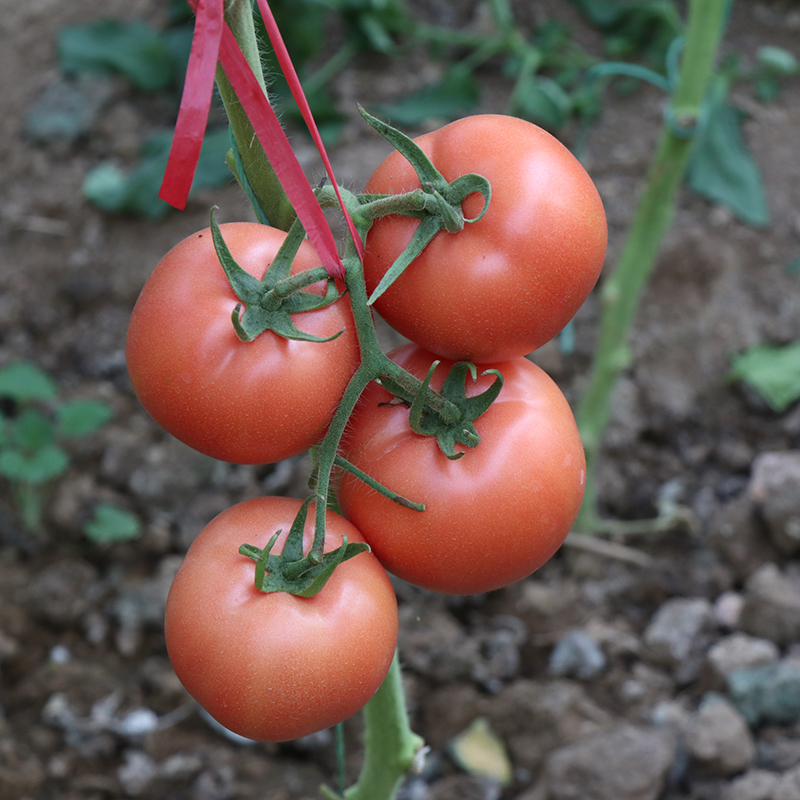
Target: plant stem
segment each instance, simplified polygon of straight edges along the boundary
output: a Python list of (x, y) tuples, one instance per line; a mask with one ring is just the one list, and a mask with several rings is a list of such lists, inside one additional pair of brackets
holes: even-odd
[(344, 793), (345, 800), (393, 800), (403, 778), (411, 768), (416, 757), (423, 745), (423, 740), (410, 729), (398, 656), (395, 654), (390, 670), (378, 691), (364, 708), (365, 736), (366, 752), (360, 775), (356, 783)]
[[(693, 142), (691, 138), (666, 123), (661, 134), (654, 159), (649, 170), (645, 187), (628, 234), (620, 259), (611, 275), (605, 279), (601, 292), (602, 311), (599, 342), (588, 385), (578, 404), (576, 416), (586, 452), (587, 478), (584, 502), (575, 526), (577, 530), (591, 531), (596, 514), (598, 454), (610, 414), (612, 393), (619, 375), (631, 362), (627, 343), (628, 333), (639, 305), (641, 294), (653, 269), (661, 241), (672, 224), (677, 192), (687, 166)], [(672, 120), (690, 129), (697, 121), (713, 70), (717, 51), (723, 32), (726, 0), (690, 0), (688, 28), (678, 84), (672, 99)]]
[[(250, 122), (221, 67), (217, 67), (216, 77), (217, 86), (228, 118), (233, 139), (240, 156), (246, 179), (258, 203), (272, 226), (287, 231), (296, 217), (294, 210), (255, 134)], [(266, 93), (266, 89), (254, 25), (251, 0), (232, 0), (226, 5), (225, 19), (247, 60)]]

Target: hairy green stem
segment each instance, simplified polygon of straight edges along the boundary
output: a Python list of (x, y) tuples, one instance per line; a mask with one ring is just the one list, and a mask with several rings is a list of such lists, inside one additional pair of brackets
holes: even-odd
[(601, 291), (602, 314), (598, 349), (592, 367), (589, 383), (578, 404), (576, 417), (585, 448), (587, 464), (586, 494), (576, 525), (576, 530), (591, 531), (597, 513), (597, 465), (603, 435), (609, 419), (613, 392), (619, 373), (629, 365), (628, 334), (639, 305), (642, 292), (653, 269), (661, 241), (671, 226), (675, 210), (675, 199), (689, 159), (693, 139), (672, 126), (676, 123), (690, 130), (701, 114), (701, 108), (713, 71), (717, 51), (723, 31), (727, 0), (690, 0), (688, 28), (678, 83), (672, 99), (671, 118), (673, 124), (665, 124), (647, 176), (646, 185), (633, 220), (620, 258), (613, 272), (606, 278)]
[[(237, 176), (242, 183), (242, 177), (247, 181), (258, 203), (272, 226), (287, 231), (296, 217), (294, 210), (255, 134), (254, 129), (222, 69), (218, 66), (216, 74), (217, 85), (229, 122), (233, 139), (240, 156), (245, 176)], [(266, 95), (266, 90), (250, 0), (233, 0), (226, 5), (225, 19)]]
[[(345, 800), (393, 800), (404, 777), (408, 773), (423, 745), (423, 740), (411, 731), (409, 724), (398, 656), (395, 654), (390, 670), (378, 691), (364, 708), (366, 754), (358, 781), (344, 793)], [(336, 796), (328, 793), (328, 797), (332, 798)]]

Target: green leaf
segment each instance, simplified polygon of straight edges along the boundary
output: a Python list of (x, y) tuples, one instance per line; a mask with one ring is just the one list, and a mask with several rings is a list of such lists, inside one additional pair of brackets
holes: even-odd
[(425, 87), (419, 91), (403, 98), (395, 104), (381, 106), (381, 113), (391, 118), (394, 125), (414, 126), (429, 119), (453, 119), (471, 110), (479, 100), (480, 90), (477, 82), (471, 72), (456, 64), (450, 68), (440, 82)]
[(176, 65), (162, 36), (140, 20), (125, 23), (105, 18), (87, 26), (66, 27), (60, 31), (58, 41), (58, 52), (61, 68), (67, 74), (86, 72), (118, 73), (127, 77), (139, 89), (152, 92), (168, 88), (174, 84), (177, 76)]
[[(131, 172), (126, 173), (114, 164), (102, 163), (89, 173), (84, 181), (83, 191), (88, 200), (104, 211), (115, 214), (125, 214), (152, 219), (160, 218), (170, 210), (170, 206), (159, 198), (158, 194), (165, 169), (171, 143), (171, 134), (161, 134), (153, 135), (143, 146), (141, 163)], [(230, 145), (228, 128), (207, 132), (201, 151), (197, 169), (192, 187), (192, 192), (223, 185), (232, 178), (225, 161)]]
[(713, 86), (706, 101), (706, 119), (699, 129), (688, 167), (688, 179), (691, 189), (698, 194), (727, 208), (742, 221), (757, 227), (766, 227), (769, 223), (769, 215), (760, 171), (742, 136), (741, 125), (744, 113), (730, 105), (727, 98), (729, 86), (727, 78), (719, 77)]
[(773, 46), (761, 46), (757, 52), (757, 58), (759, 66), (775, 75), (788, 76), (795, 74), (800, 70), (800, 65), (794, 55), (785, 49)]
[(733, 359), (731, 378), (742, 380), (756, 390), (778, 414), (784, 411), (800, 397), (800, 340), (791, 344), (780, 347), (766, 346), (756, 346)]
[(569, 118), (573, 109), (573, 104), (571, 98), (558, 83), (548, 78), (530, 76), (528, 80), (522, 80), (518, 86), (514, 96), (515, 114), (550, 130), (555, 130), (563, 126)]
[(61, 475), (68, 467), (69, 459), (65, 452), (52, 443), (31, 454), (27, 454), (17, 449), (5, 450), (0, 454), (0, 473), (10, 480), (33, 484), (43, 483)]
[(24, 450), (32, 452), (42, 449), (53, 442), (55, 438), (55, 431), (52, 422), (38, 410), (34, 408), (26, 408), (13, 422), (12, 435), (14, 443)]
[(0, 370), (0, 397), (9, 398), (19, 403), (35, 400), (45, 401), (54, 398), (58, 392), (55, 382), (44, 372), (28, 362), (16, 362)]
[(671, 0), (570, 0), (587, 20), (606, 34), (605, 47), (609, 54), (618, 58), (630, 57), (641, 51), (645, 52), (649, 59), (655, 62), (661, 62), (670, 42), (680, 33), (681, 23), (677, 8)]
[(99, 429), (113, 417), (113, 410), (106, 404), (98, 401), (86, 400), (76, 400), (66, 403), (57, 410), (56, 418), (59, 434), (66, 436), (84, 436)]
[(127, 541), (140, 537), (141, 532), (141, 525), (139, 520), (134, 514), (112, 505), (106, 504), (99, 504), (95, 507), (93, 519), (84, 528), (85, 535), (93, 541), (99, 543), (107, 543)]

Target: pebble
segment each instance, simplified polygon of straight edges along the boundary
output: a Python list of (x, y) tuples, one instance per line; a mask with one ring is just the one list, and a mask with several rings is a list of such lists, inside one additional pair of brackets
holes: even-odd
[(754, 740), (745, 720), (731, 702), (717, 694), (710, 694), (705, 697), (697, 711), (690, 715), (686, 722), (683, 732), (685, 746), (692, 761), (701, 767), (704, 773), (722, 777), (732, 776), (753, 765), (756, 753)]
[(800, 586), (785, 576), (774, 563), (766, 563), (750, 576), (745, 585), (744, 601), (739, 622), (741, 630), (754, 636), (771, 640), (779, 646), (786, 645), (800, 638)]
[(800, 767), (795, 767), (782, 775), (775, 790), (773, 800), (800, 800)]
[(708, 665), (715, 676), (723, 679), (730, 673), (750, 668), (778, 662), (780, 658), (780, 651), (773, 641), (738, 632), (723, 638), (712, 646), (707, 653), (706, 660)]
[(753, 462), (748, 493), (764, 521), (769, 536), (776, 549), (787, 555), (792, 555), (800, 551), (800, 450), (784, 452), (769, 452), (760, 454)]
[(676, 743), (674, 735), (664, 728), (623, 725), (616, 728), (556, 749), (547, 758), (543, 774), (544, 792), (543, 797), (547, 800), (573, 800), (577, 798), (596, 800), (656, 800), (664, 788), (667, 776), (676, 758)]
[(140, 750), (127, 750), (124, 754), (124, 761), (117, 771), (117, 776), (127, 796), (138, 796), (143, 793), (156, 777), (158, 769), (156, 762), (151, 756)]
[(778, 663), (729, 673), (727, 677), (728, 693), (733, 703), (752, 727), (762, 723), (792, 724), (800, 719), (800, 664), (794, 661), (785, 660)]
[(711, 520), (709, 530), (709, 543), (733, 570), (737, 578), (745, 579), (753, 570), (754, 566), (762, 563), (770, 558), (772, 552), (764, 534), (763, 527), (755, 512), (752, 502), (745, 492), (723, 505)]
[(744, 600), (740, 593), (733, 591), (726, 591), (719, 595), (715, 601), (713, 607), (714, 618), (721, 627), (731, 629), (735, 629), (738, 625), (739, 620)]
[(582, 630), (576, 629), (569, 632), (558, 640), (551, 653), (548, 668), (549, 674), (556, 677), (572, 677), (581, 680), (588, 680), (598, 675), (606, 668), (607, 660), (603, 651), (595, 639)]
[(702, 660), (702, 651), (714, 626), (713, 608), (706, 598), (674, 598), (664, 603), (655, 614), (643, 635), (643, 641), (652, 660), (661, 665), (673, 668), (676, 673), (676, 679), (683, 683), (689, 682), (695, 678)]
[(722, 800), (773, 800), (781, 777), (776, 773), (760, 769), (754, 769), (732, 780), (723, 793)]

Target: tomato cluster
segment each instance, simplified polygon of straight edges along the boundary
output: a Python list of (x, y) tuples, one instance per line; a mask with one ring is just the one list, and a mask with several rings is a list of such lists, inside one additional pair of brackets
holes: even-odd
[[(176, 672), (190, 693), (220, 722), (244, 736), (271, 741), (291, 739), (331, 725), (354, 713), (374, 694), (389, 668), (397, 639), (397, 606), (386, 572), (425, 589), (456, 594), (487, 592), (526, 577), (551, 557), (568, 533), (582, 500), (585, 477), (583, 449), (571, 410), (556, 384), (526, 356), (558, 333), (580, 307), (598, 279), (606, 247), (606, 224), (601, 200), (590, 178), (567, 149), (542, 129), (517, 119), (492, 115), (467, 118), (415, 140), (447, 182), (471, 172), (487, 178), (492, 188), (488, 209), (481, 215), (484, 198), (471, 194), (463, 201), (464, 230), (437, 232), (424, 250), (376, 300), (373, 308), (412, 343), (382, 357), (384, 367), (369, 377), (335, 446), (335, 489), (342, 515), (321, 508), (303, 530), (308, 572), (320, 569), (317, 559), (347, 543), (366, 541), (372, 550), (346, 559), (313, 598), (258, 588), (251, 563), (237, 548), (246, 543), (260, 553), (287, 551), (286, 536), (300, 510), (301, 501), (272, 497), (241, 502), (212, 521), (191, 546), (169, 594), (166, 621), (167, 648)], [(240, 302), (220, 261), (211, 228), (185, 239), (164, 257), (147, 282), (133, 312), (126, 346), (131, 383), (145, 408), (171, 434), (204, 453), (234, 463), (271, 463), (297, 454), (322, 441), (339, 407), (368, 360), (354, 315), (371, 320), (366, 301), (424, 223), (421, 214), (390, 213), (371, 220), (358, 293), (351, 284), (336, 301), (291, 315), (296, 328), (318, 341), (288, 339), (271, 329), (243, 342), (232, 326)], [(260, 223), (233, 223), (218, 228), (236, 264), (260, 282), (287, 235)], [(362, 204), (427, 189), (407, 161), (394, 152), (378, 167), (365, 188)], [(315, 251), (304, 241), (291, 264), (293, 276), (319, 266)], [(446, 436), (426, 435), (442, 418), (453, 428)], [(325, 287), (311, 282), (306, 291), (322, 297)], [(479, 399), (490, 394), (494, 400), (484, 409)], [(453, 396), (454, 374), (462, 385)], [(359, 309), (353, 295), (366, 298)]]

